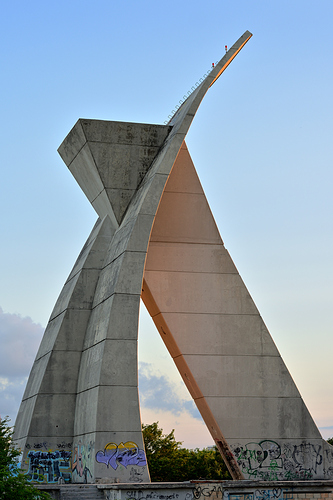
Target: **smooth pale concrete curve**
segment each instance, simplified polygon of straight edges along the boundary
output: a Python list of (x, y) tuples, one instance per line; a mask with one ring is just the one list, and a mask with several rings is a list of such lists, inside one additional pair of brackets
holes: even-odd
[(142, 298), (185, 383), (218, 447), (224, 446), (224, 440), (228, 443), (245, 478), (258, 478), (267, 480), (304, 479), (330, 479), (332, 472), (332, 448), (323, 440), (254, 303), (222, 241), (187, 148), (184, 142), (168, 180), (155, 218), (146, 261)]
[[(139, 308), (146, 257), (151, 231), (166, 183), (197, 109), (208, 89), (252, 34), (246, 32), (236, 43), (184, 103), (166, 126), (90, 120), (79, 120), (59, 148), (59, 153), (98, 214), (99, 219), (80, 255), (61, 293), (46, 329), (40, 350), (35, 361), (17, 419), (14, 438), (23, 451), (22, 465), (31, 481), (57, 482), (60, 478), (66, 482), (94, 482), (103, 480), (129, 482), (149, 481), (149, 476), (142, 437), (137, 384), (137, 336)], [(234, 478), (243, 477), (238, 465), (221, 433), (221, 450)]]

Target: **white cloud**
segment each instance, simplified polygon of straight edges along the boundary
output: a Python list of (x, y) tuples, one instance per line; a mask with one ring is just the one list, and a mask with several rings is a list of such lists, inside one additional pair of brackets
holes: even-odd
[(0, 376), (5, 377), (10, 376), (19, 377), (26, 376), (29, 372), (33, 362), (44, 330), (42, 326), (33, 322), (31, 318), (27, 317), (23, 318), (17, 314), (4, 313), (0, 307), (0, 340), (1, 344), (0, 359)]
[(8, 415), (13, 423), (15, 419), (23, 394), (28, 376), (34, 360), (44, 330), (42, 326), (33, 322), (29, 317), (22, 317), (17, 314), (4, 313), (0, 307), (0, 343), (1, 347), (0, 352), (0, 415), (3, 417)]
[(201, 448), (213, 445), (213, 440), (202, 418), (186, 388), (181, 380), (177, 384), (172, 378), (160, 373), (155, 364), (144, 362), (139, 362), (139, 389), (141, 413), (143, 423), (148, 424), (158, 421), (159, 427), (163, 429), (164, 433), (168, 433), (175, 428), (175, 436), (177, 441), (181, 441), (184, 447), (191, 448)]
[(177, 385), (172, 380), (156, 371), (153, 364), (144, 362), (139, 362), (139, 381), (140, 399), (141, 405), (148, 409), (152, 409), (158, 411), (167, 411), (172, 413), (173, 415), (178, 416), (185, 412), (191, 415), (193, 418), (201, 420), (201, 417), (193, 401), (189, 395), (186, 399), (180, 395)]

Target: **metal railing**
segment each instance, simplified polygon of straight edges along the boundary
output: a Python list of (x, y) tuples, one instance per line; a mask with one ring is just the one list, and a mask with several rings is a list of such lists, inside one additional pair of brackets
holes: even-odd
[[(191, 87), (191, 90), (187, 91), (187, 94), (184, 94), (182, 99), (179, 100), (179, 105), (178, 103), (168, 116), (168, 120), (165, 120), (164, 123), (166, 125), (169, 123), (180, 108), (188, 98), (196, 89), (198, 87), (199, 87), (204, 80), (209, 74), (215, 66), (213, 64), (212, 67), (196, 82), (194, 86)], [(218, 61), (214, 64), (217, 65), (219, 61)]]

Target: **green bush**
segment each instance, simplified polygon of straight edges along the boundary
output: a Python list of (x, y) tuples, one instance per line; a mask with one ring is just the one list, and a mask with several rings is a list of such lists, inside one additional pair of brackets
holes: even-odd
[(21, 453), (12, 444), (12, 437), (13, 431), (8, 425), (8, 420), (6, 419), (0, 421), (0, 500), (52, 500), (49, 494), (41, 492), (29, 483), (25, 475), (21, 473), (19, 466), (18, 459)]
[(218, 450), (214, 447), (213, 449), (199, 449), (191, 450), (184, 448), (180, 448), (182, 443), (175, 440), (174, 434), (174, 430), (165, 435), (162, 429), (158, 427), (158, 422), (142, 426), (144, 440), (148, 465), (151, 479), (154, 482), (171, 482), (195, 480), (201, 479), (214, 480), (223, 480), (232, 479)]

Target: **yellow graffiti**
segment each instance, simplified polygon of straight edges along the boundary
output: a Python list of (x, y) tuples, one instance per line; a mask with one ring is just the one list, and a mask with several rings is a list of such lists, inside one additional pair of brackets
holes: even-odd
[(124, 443), (122, 442), (118, 445), (115, 443), (110, 442), (105, 446), (105, 450), (127, 449), (130, 450), (134, 449), (138, 449), (138, 447), (136, 443), (129, 441)]

